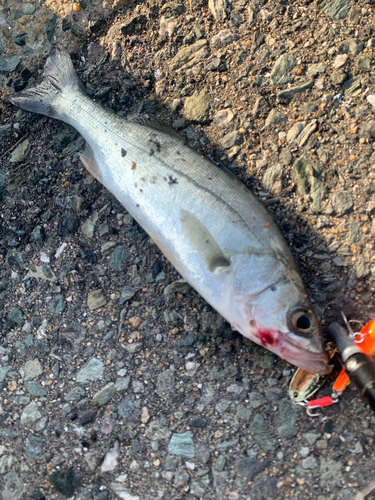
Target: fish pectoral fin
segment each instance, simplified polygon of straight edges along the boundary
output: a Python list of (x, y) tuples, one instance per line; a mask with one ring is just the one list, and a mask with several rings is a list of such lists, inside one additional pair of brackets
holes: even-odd
[(218, 272), (222, 270), (227, 270), (231, 265), (230, 259), (225, 256), (214, 238), (206, 227), (195, 215), (190, 212), (185, 210), (181, 210), (181, 222), (187, 238), (197, 254), (211, 272)]
[(102, 179), (100, 174), (100, 170), (95, 159), (94, 154), (90, 146), (86, 143), (84, 151), (80, 153), (80, 160), (84, 166), (90, 173), (91, 175), (101, 182), (102, 182)]

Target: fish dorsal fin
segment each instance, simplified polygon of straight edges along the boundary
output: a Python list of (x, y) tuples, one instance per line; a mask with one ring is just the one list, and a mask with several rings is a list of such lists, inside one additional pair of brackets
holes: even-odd
[(184, 139), (170, 126), (166, 124), (157, 118), (143, 115), (144, 116), (131, 116), (126, 119), (131, 122), (146, 126), (153, 129), (173, 136), (181, 140), (181, 142), (184, 142)]
[(186, 235), (190, 243), (201, 260), (211, 272), (218, 272), (219, 270), (228, 269), (231, 265), (230, 260), (226, 257), (209, 231), (205, 226), (195, 215), (190, 212), (185, 210), (181, 210), (181, 222)]

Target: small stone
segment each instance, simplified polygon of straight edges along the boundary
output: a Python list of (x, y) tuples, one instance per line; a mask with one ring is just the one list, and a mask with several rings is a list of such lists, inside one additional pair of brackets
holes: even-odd
[(310, 445), (314, 445), (314, 444), (321, 436), (321, 434), (313, 433), (304, 433), (303, 436)]
[(78, 386), (74, 387), (65, 395), (65, 400), (68, 401), (72, 402), (74, 401), (76, 402), (81, 400), (82, 396), (86, 395), (85, 394), (85, 390), (82, 387)]
[(277, 96), (279, 102), (288, 103), (292, 100), (295, 94), (302, 93), (312, 88), (314, 84), (314, 80), (310, 80), (310, 81), (298, 86), (288, 88), (288, 89), (280, 91)]
[(215, 470), (219, 472), (223, 471), (226, 462), (226, 458), (222, 455), (219, 455), (215, 464)]
[(13, 72), (17, 70), (21, 62), (21, 58), (18, 56), (12, 56), (8, 57), (0, 58), (0, 73), (6, 73)]
[(237, 415), (239, 419), (245, 421), (245, 422), (249, 422), (252, 414), (251, 410), (241, 405), (240, 404), (237, 408)]
[(50, 311), (54, 314), (60, 314), (64, 311), (66, 303), (65, 302), (64, 296), (62, 294), (58, 294), (55, 298), (51, 303), (49, 307)]
[(345, 65), (346, 62), (348, 58), (348, 55), (346, 54), (341, 54), (337, 55), (332, 65), (334, 69), (338, 69)]
[(116, 271), (120, 272), (123, 271), (124, 262), (126, 258), (125, 250), (123, 245), (116, 247), (113, 253), (112, 257), (110, 261), (110, 267)]
[(351, 194), (347, 191), (341, 191), (333, 195), (331, 202), (334, 209), (337, 215), (342, 215), (346, 213), (352, 208), (353, 204), (353, 200)]
[(205, 492), (205, 491), (200, 484), (196, 482), (192, 482), (190, 486), (190, 493), (196, 497), (200, 499), (200, 498), (204, 498)]
[(187, 458), (193, 458), (195, 453), (194, 444), (192, 439), (192, 435), (190, 431), (179, 434), (173, 433), (170, 441), (168, 445), (168, 449), (169, 453), (186, 457)]
[(254, 438), (264, 450), (269, 451), (273, 451), (276, 447), (275, 442), (266, 426), (264, 419), (262, 415), (258, 413), (255, 416), (252, 422), (251, 421), (250, 429), (252, 433)]
[(174, 476), (174, 479), (173, 484), (175, 488), (179, 488), (185, 484), (189, 482), (190, 477), (186, 470), (182, 469), (178, 469), (180, 470), (177, 470)]
[(92, 358), (87, 365), (80, 370), (77, 375), (77, 382), (85, 384), (87, 382), (99, 379), (100, 381), (103, 377), (104, 371), (104, 364), (100, 359)]
[(322, 8), (323, 12), (329, 16), (335, 21), (345, 18), (348, 12), (350, 4), (348, 0), (335, 0), (331, 2), (325, 3)]
[(235, 463), (235, 468), (237, 472), (244, 476), (250, 481), (252, 481), (254, 477), (265, 470), (269, 466), (267, 461), (262, 462), (256, 459), (244, 458), (239, 458)]
[(21, 424), (24, 425), (34, 422), (42, 417), (41, 413), (40, 413), (36, 404), (33, 400), (32, 402), (25, 406), (20, 418)]
[(122, 417), (127, 418), (131, 416), (133, 414), (135, 406), (131, 398), (129, 397), (125, 397), (125, 398), (121, 400), (118, 406), (119, 413)]
[(27, 457), (30, 462), (35, 462), (37, 458), (40, 454), (42, 450), (45, 439), (39, 436), (35, 435), (31, 435), (27, 437), (25, 447), (25, 452)]
[(29, 152), (31, 148), (31, 146), (28, 140), (29, 139), (26, 139), (20, 143), (14, 150), (11, 155), (9, 161), (12, 163), (20, 162), (24, 160)]
[(261, 116), (264, 115), (269, 112), (270, 107), (266, 99), (262, 96), (261, 96), (257, 98), (257, 99), (252, 110), (252, 115), (256, 118)]
[(316, 129), (318, 125), (317, 126), (317, 121), (318, 120), (314, 119), (304, 127), (304, 128), (298, 137), (298, 141), (297, 141), (300, 148), (304, 146), (307, 142), (310, 136)]
[(287, 117), (276, 109), (272, 109), (267, 118), (265, 124), (266, 128), (268, 126), (281, 124), (287, 120)]
[(342, 465), (339, 460), (335, 460), (331, 458), (327, 458), (322, 457), (320, 464), (320, 484), (321, 488), (323, 488), (341, 485), (343, 480), (343, 476), (341, 472)]
[(342, 70), (339, 70), (331, 74), (331, 79), (333, 84), (334, 83), (336, 85), (342, 85), (346, 79), (347, 78), (347, 74)]
[(292, 78), (288, 76), (290, 71), (292, 71), (296, 65), (296, 60), (294, 56), (287, 53), (285, 53), (278, 58), (271, 72), (271, 81), (273, 85), (280, 85), (288, 83)]
[(94, 395), (93, 400), (95, 406), (102, 406), (106, 404), (114, 395), (116, 391), (116, 388), (114, 383), (109, 383), (98, 392)]
[(196, 90), (192, 96), (186, 99), (184, 111), (185, 117), (189, 120), (195, 121), (201, 123), (208, 121), (209, 117), (209, 111), (211, 107), (212, 98), (203, 89), (199, 94)]
[(101, 289), (97, 290), (96, 290), (89, 293), (87, 301), (87, 304), (90, 310), (92, 311), (101, 307), (105, 305), (106, 304), (106, 300)]
[(125, 286), (122, 291), (121, 294), (120, 299), (120, 303), (121, 305), (129, 300), (134, 297), (138, 290), (137, 289), (130, 286)]
[(362, 71), (366, 72), (370, 72), (371, 70), (371, 64), (372, 60), (371, 57), (367, 56), (363, 56), (359, 58), (357, 62), (357, 68)]
[(142, 14), (133, 17), (124, 24), (121, 27), (121, 34), (126, 35), (132, 32), (133, 28), (138, 25), (144, 25), (146, 24), (148, 19), (146, 15)]
[(308, 67), (306, 74), (307, 77), (315, 77), (320, 74), (322, 74), (326, 72), (326, 65), (323, 63), (319, 63), (317, 64), (310, 64)]
[(366, 124), (362, 126), (361, 127), (359, 131), (359, 137), (364, 138), (375, 138), (375, 122), (373, 119)]
[(309, 183), (308, 176), (306, 170), (307, 166), (309, 165), (309, 161), (308, 158), (304, 157), (300, 157), (294, 164), (293, 166), (297, 179), (298, 188), (301, 193), (307, 193), (309, 189)]
[(318, 464), (316, 458), (312, 456), (306, 458), (301, 461), (301, 466), (302, 464), (303, 469), (313, 469), (318, 467)]
[(57, 25), (57, 20), (58, 18), (56, 14), (53, 14), (49, 19), (46, 24), (46, 32), (48, 41), (51, 42)]
[(235, 30), (225, 29), (221, 30), (218, 34), (213, 36), (210, 42), (211, 46), (214, 48), (224, 47), (230, 44), (234, 41), (238, 40), (239, 37)]
[(182, 68), (185, 70), (191, 68), (199, 62), (206, 58), (209, 54), (209, 50), (207, 46), (207, 40), (201, 39), (191, 45), (182, 47), (173, 58), (170, 63), (170, 70), (175, 71)]
[(99, 217), (98, 211), (94, 211), (91, 215), (92, 216), (88, 217), (86, 221), (82, 224), (81, 229), (82, 233), (88, 238), (93, 238), (96, 223)]
[(219, 365), (215, 365), (212, 369), (208, 375), (208, 380), (229, 379), (230, 377), (234, 377), (238, 372), (238, 368), (233, 365), (229, 365), (224, 368)]
[(171, 394), (175, 392), (175, 377), (173, 371), (168, 369), (160, 373), (157, 378), (156, 390), (159, 395), (165, 399), (169, 398)]
[(57, 470), (50, 476), (49, 481), (55, 488), (58, 492), (66, 496), (71, 496), (81, 480), (80, 476), (75, 474), (71, 468), (67, 470)]
[(10, 321), (17, 324), (17, 325), (22, 326), (24, 323), (23, 313), (21, 309), (17, 307), (13, 307), (10, 311), (8, 315), (8, 317), (9, 321)]
[(207, 426), (207, 422), (205, 420), (197, 418), (198, 419), (194, 419), (189, 423), (189, 427), (196, 428), (203, 428)]
[(2, 500), (20, 500), (24, 494), (27, 490), (25, 486), (21, 481), (19, 473), (13, 472), (9, 472), (4, 476), (3, 481)]
[(238, 438), (236, 439), (222, 442), (217, 444), (216, 447), (217, 451), (221, 452), (222, 453), (227, 451), (228, 449), (233, 448), (238, 444), (239, 440)]
[(141, 497), (138, 496), (134, 496), (129, 492), (128, 488), (121, 484), (117, 483), (110, 483), (110, 489), (123, 500), (141, 500)]
[(95, 451), (84, 454), (84, 458), (85, 460), (88, 465), (90, 470), (93, 471), (99, 466), (103, 459), (103, 455), (104, 454), (99, 451)]
[(287, 135), (287, 142), (290, 143), (294, 142), (296, 140), (306, 124), (305, 122), (298, 122), (294, 124), (288, 132)]
[(243, 143), (243, 135), (238, 131), (232, 131), (227, 134), (222, 138), (220, 142), (222, 146), (224, 149), (228, 149), (234, 146), (235, 145), (239, 145)]
[(130, 382), (130, 376), (125, 376), (127, 377), (121, 377), (117, 379), (115, 383), (117, 393), (118, 392), (119, 392), (127, 390), (129, 386)]
[(106, 454), (102, 464), (101, 467), (101, 473), (105, 472), (112, 471), (116, 469), (118, 465), (119, 449), (119, 442), (115, 441), (113, 448)]
[(343, 91), (344, 89), (344, 94), (346, 99), (357, 96), (361, 94), (361, 77), (354, 77), (346, 81), (342, 86)]
[(25, 363), (25, 364), (20, 370), (20, 374), (23, 379), (23, 380), (28, 381), (33, 379), (37, 377), (43, 373), (43, 368), (41, 364), (38, 359), (34, 359)]
[(224, 22), (227, 17), (226, 9), (227, 5), (227, 1), (225, 0), (209, 0), (208, 5), (209, 8), (213, 15), (216, 20), (220, 22)]
[(43, 243), (44, 239), (44, 231), (42, 227), (43, 226), (36, 226), (30, 235), (30, 242), (34, 242), (40, 245)]
[(48, 390), (44, 387), (42, 386), (40, 382), (36, 381), (28, 381), (26, 384), (27, 391), (32, 395), (39, 397), (42, 397), (47, 395), (48, 394)]
[(216, 126), (219, 127), (225, 127), (233, 120), (234, 116), (234, 115), (233, 111), (229, 108), (218, 111), (215, 115), (213, 121)]

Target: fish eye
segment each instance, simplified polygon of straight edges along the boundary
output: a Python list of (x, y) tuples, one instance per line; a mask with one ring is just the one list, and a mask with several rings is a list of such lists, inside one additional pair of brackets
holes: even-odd
[(310, 309), (300, 307), (293, 310), (290, 316), (289, 322), (289, 326), (292, 331), (296, 333), (304, 334), (308, 334), (312, 332), (316, 329), (317, 325), (317, 320), (315, 315)]

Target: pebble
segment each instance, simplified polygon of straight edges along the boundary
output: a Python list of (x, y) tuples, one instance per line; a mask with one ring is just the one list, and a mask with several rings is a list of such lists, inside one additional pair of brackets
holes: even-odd
[(38, 410), (36, 403), (32, 401), (33, 402), (31, 402), (25, 406), (20, 417), (21, 425), (26, 425), (28, 424), (36, 421), (42, 417), (42, 415)]
[(235, 468), (237, 472), (244, 476), (250, 481), (252, 481), (254, 477), (265, 470), (268, 466), (268, 462), (264, 461), (262, 462), (256, 459), (244, 458), (239, 458), (235, 463)]
[(93, 396), (93, 403), (97, 406), (104, 406), (114, 395), (116, 391), (116, 388), (114, 383), (109, 383)]
[(27, 490), (26, 487), (21, 480), (19, 476), (16, 472), (11, 471), (4, 475), (3, 482), (2, 498), (5, 500), (20, 500), (23, 495)]
[(97, 309), (106, 305), (106, 300), (101, 289), (97, 290), (94, 290), (88, 294), (87, 304), (90, 310), (93, 311)]
[(43, 367), (39, 361), (38, 359), (33, 359), (35, 360), (28, 361), (21, 367), (20, 372), (21, 377), (26, 381), (32, 380), (32, 379), (36, 378), (43, 373)]
[(232, 110), (228, 108), (229, 109), (224, 109), (217, 112), (214, 117), (214, 122), (217, 127), (225, 127), (229, 125), (229, 124), (233, 119), (234, 118), (234, 114)]
[(84, 384), (90, 381), (93, 381), (99, 379), (100, 381), (103, 377), (104, 371), (104, 363), (100, 360), (96, 358), (92, 358), (89, 362), (85, 367), (81, 368), (77, 375), (76, 379), (78, 383), (82, 383)]
[(72, 469), (66, 470), (60, 470), (56, 471), (50, 476), (49, 481), (54, 487), (57, 491), (65, 496), (71, 496), (76, 488), (79, 484), (81, 480), (80, 476), (74, 473)]
[(9, 161), (12, 163), (16, 163), (20, 162), (24, 160), (28, 154), (31, 148), (31, 143), (26, 139), (20, 143), (14, 150), (11, 154), (10, 159)]
[(168, 446), (168, 452), (172, 454), (179, 455), (188, 458), (194, 458), (195, 452), (195, 448), (191, 432), (187, 430), (187, 432), (179, 434), (173, 433)]
[(266, 426), (265, 420), (261, 414), (257, 413), (254, 417), (250, 425), (250, 429), (252, 434), (254, 438), (264, 450), (268, 451), (272, 451), (276, 448), (276, 444), (269, 431)]
[(295, 68), (296, 64), (296, 60), (294, 56), (290, 54), (286, 53), (278, 58), (273, 67), (270, 75), (271, 81), (273, 85), (282, 85), (288, 83), (293, 79), (288, 74)]
[(243, 143), (243, 135), (238, 131), (232, 131), (227, 134), (222, 138), (220, 142), (222, 146), (224, 149), (228, 149), (234, 146), (235, 145), (239, 145)]
[(211, 106), (212, 99), (204, 90), (199, 93), (195, 91), (192, 97), (187, 98), (185, 102), (184, 113), (186, 119), (202, 123), (206, 122), (209, 118), (209, 113)]
[(129, 491), (128, 488), (123, 485), (116, 483), (110, 483), (110, 488), (120, 499), (125, 500), (141, 500), (141, 497), (132, 495)]
[(115, 470), (118, 466), (119, 450), (119, 442), (117, 441), (116, 440), (113, 446), (110, 450), (105, 456), (103, 462), (101, 466), (101, 471), (102, 473), (111, 471)]
[(286, 121), (287, 117), (276, 109), (272, 109), (267, 117), (265, 124), (266, 128), (267, 127), (275, 125), (278, 125)]
[(341, 191), (333, 195), (331, 200), (332, 206), (335, 211), (338, 215), (342, 215), (349, 211), (353, 206), (353, 200), (351, 194), (347, 191)]

